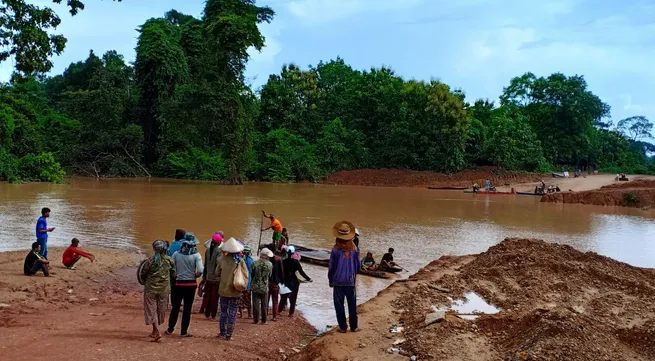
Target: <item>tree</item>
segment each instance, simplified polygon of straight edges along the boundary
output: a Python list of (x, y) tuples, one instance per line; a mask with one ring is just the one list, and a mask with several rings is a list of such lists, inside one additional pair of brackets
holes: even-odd
[(633, 142), (635, 142), (643, 138), (650, 138), (653, 125), (645, 116), (631, 116), (633, 117), (626, 118), (619, 121), (617, 125), (617, 128), (622, 130), (626, 135), (630, 137)]
[[(16, 64), (16, 70), (23, 75), (29, 75), (48, 72), (54, 64), (48, 59), (54, 55), (59, 55), (64, 50), (67, 40), (63, 35), (49, 34), (60, 25), (61, 20), (51, 8), (41, 7), (26, 3), (25, 0), (0, 0), (0, 43), (3, 49), (0, 53), (0, 63), (14, 56)], [(84, 9), (84, 3), (79, 0), (66, 0), (71, 15), (76, 15), (79, 11)], [(53, 0), (53, 3), (60, 4), (63, 0)]]

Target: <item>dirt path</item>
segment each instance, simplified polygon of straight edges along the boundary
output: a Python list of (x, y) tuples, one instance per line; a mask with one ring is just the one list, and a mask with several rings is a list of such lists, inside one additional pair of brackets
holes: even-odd
[[(24, 252), (8, 252), (0, 255), (0, 332), (4, 340), (0, 346), (0, 360), (25, 361), (43, 358), (50, 360), (129, 360), (142, 361), (146, 359), (169, 360), (272, 360), (281, 359), (301, 348), (313, 338), (316, 331), (301, 317), (281, 317), (280, 321), (263, 325), (253, 325), (249, 319), (238, 319), (232, 342), (222, 341), (216, 337), (218, 329), (217, 321), (206, 320), (203, 315), (193, 313), (190, 331), (195, 337), (182, 339), (179, 335), (165, 336), (160, 343), (152, 343), (147, 336), (151, 329), (143, 321), (143, 300), (140, 286), (135, 282), (135, 269), (123, 267), (137, 263), (141, 256), (124, 251), (104, 250), (92, 250), (99, 260), (95, 263), (83, 262), (75, 272), (56, 266), (55, 277), (47, 278), (41, 276), (29, 277), (21, 275)], [(62, 250), (50, 250), (50, 260), (60, 259)], [(200, 302), (198, 298), (194, 305), (194, 312), (199, 309)]]
[[(655, 296), (655, 270), (638, 268), (592, 253), (581, 253), (572, 247), (525, 239), (508, 239), (477, 256), (445, 257), (431, 263), (405, 282), (397, 282), (360, 307), (361, 332), (344, 334), (330, 333), (314, 341), (292, 360), (334, 360), (408, 360), (411, 355), (419, 360), (476, 361), (506, 360), (511, 361), (542, 360), (574, 361), (619, 360), (647, 361), (655, 359), (655, 308), (652, 301)], [(426, 324), (426, 317), (437, 308), (449, 307), (452, 299), (461, 299), (471, 290), (501, 309), (499, 313), (483, 315), (475, 320), (467, 320), (451, 311), (434, 323)], [(390, 328), (403, 322), (404, 333), (391, 333)], [(388, 350), (393, 346), (401, 350)]]

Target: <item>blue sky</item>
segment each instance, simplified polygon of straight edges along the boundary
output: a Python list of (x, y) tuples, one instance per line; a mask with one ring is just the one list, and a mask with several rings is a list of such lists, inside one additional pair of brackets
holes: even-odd
[[(267, 0), (257, 4), (271, 6), (277, 14), (272, 24), (261, 26), (268, 43), (262, 53), (254, 52), (246, 75), (255, 88), (264, 83), (270, 74), (278, 72), (283, 64), (292, 62), (304, 66), (339, 56), (356, 68), (362, 69), (387, 65), (405, 78), (428, 79), (435, 78), (466, 92), (468, 99), (487, 98), (495, 100), (512, 77), (531, 71), (539, 75), (562, 72), (568, 75), (583, 74), (591, 90), (612, 106), (613, 121), (634, 115), (645, 115), (655, 122), (655, 0), (402, 0)], [(114, 48), (132, 62), (137, 38), (136, 28), (150, 17), (157, 17), (172, 9), (200, 17), (204, 0), (125, 0), (121, 3), (95, 0), (86, 0), (86, 9), (74, 18), (65, 13), (65, 7), (52, 4), (49, 0), (27, 1), (51, 6), (61, 14), (62, 23), (56, 32), (65, 34), (69, 41), (64, 54), (54, 59), (56, 73), (61, 72), (71, 62), (85, 59), (90, 49), (99, 54)], [(5, 81), (11, 72), (11, 62), (0, 64), (0, 77)]]

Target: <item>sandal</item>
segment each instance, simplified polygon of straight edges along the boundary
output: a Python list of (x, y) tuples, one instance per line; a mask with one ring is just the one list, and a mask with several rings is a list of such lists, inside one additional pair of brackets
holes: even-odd
[(162, 337), (161, 335), (158, 335), (154, 337), (151, 341), (152, 342), (158, 342), (160, 341)]
[(189, 333), (185, 333), (187, 334), (182, 334), (181, 337), (186, 337), (184, 338), (189, 337), (194, 337)]

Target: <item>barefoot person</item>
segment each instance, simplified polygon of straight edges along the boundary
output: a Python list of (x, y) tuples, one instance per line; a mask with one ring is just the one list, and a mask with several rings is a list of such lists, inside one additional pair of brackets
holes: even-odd
[(336, 238), (330, 257), (328, 275), (329, 286), (333, 288), (333, 300), (339, 328), (339, 332), (345, 333), (348, 329), (348, 325), (346, 319), (344, 299), (347, 300), (348, 305), (350, 329), (353, 333), (359, 331), (356, 300), (356, 276), (360, 267), (359, 252), (352, 240), (355, 236), (355, 228), (353, 224), (347, 221), (337, 222), (333, 228), (333, 233)]
[(41, 217), (37, 220), (36, 227), (36, 240), (40, 246), (40, 255), (47, 259), (48, 253), (47, 242), (49, 233), (55, 230), (55, 227), (49, 228), (47, 226), (47, 218), (49, 218), (51, 210), (46, 207), (41, 209)]
[(31, 250), (26, 257), (24, 263), (24, 274), (28, 276), (32, 276), (36, 275), (39, 271), (43, 272), (44, 276), (48, 277), (52, 274), (55, 274), (49, 272), (49, 261), (40, 254), (40, 245), (38, 242), (34, 242), (31, 247)]
[(269, 227), (261, 229), (262, 231), (266, 231), (273, 228), (273, 233), (272, 240), (278, 249), (282, 247), (282, 235), (283, 227), (280, 221), (276, 218), (274, 213), (270, 213), (270, 215), (266, 215), (265, 211), (263, 209), (262, 212), (263, 216), (269, 219), (271, 223)]
[(220, 300), (219, 337), (224, 338), (229, 341), (232, 337), (236, 321), (241, 295), (242, 293), (234, 287), (234, 272), (241, 260), (241, 252), (245, 249), (243, 245), (232, 237), (221, 246), (223, 254), (217, 266), (216, 272), (217, 276), (220, 280), (219, 292)]
[(265, 324), (267, 320), (268, 292), (268, 281), (272, 273), (273, 267), (269, 259), (273, 257), (273, 253), (265, 247), (260, 254), (259, 259), (253, 263), (251, 274), (252, 278), (250, 284), (251, 288), (253, 317), (253, 323), (258, 324), (261, 315), (261, 323)]
[(184, 236), (180, 250), (174, 253), (172, 257), (175, 264), (176, 276), (176, 280), (172, 295), (172, 306), (169, 318), (168, 327), (166, 334), (173, 334), (178, 318), (181, 304), (184, 303), (182, 316), (181, 333), (181, 337), (192, 337), (188, 332), (191, 319), (191, 314), (197, 288), (197, 279), (202, 275), (204, 270), (201, 256), (197, 251), (196, 245), (199, 243), (193, 233), (187, 232)]
[(146, 325), (152, 325), (152, 332), (149, 336), (155, 341), (161, 340), (161, 335), (158, 326), (164, 323), (168, 304), (170, 289), (170, 280), (174, 275), (174, 265), (173, 261), (166, 253), (166, 243), (162, 240), (156, 240), (152, 245), (155, 254), (147, 260), (141, 268), (140, 278), (144, 280), (144, 307), (145, 321)]
[(299, 261), (294, 258), (295, 248), (294, 246), (287, 246), (287, 258), (282, 261), (284, 276), (284, 285), (291, 290), (291, 293), (281, 295), (278, 311), (280, 313), (286, 308), (287, 300), (289, 300), (289, 317), (293, 317), (298, 295), (300, 282), (296, 274), (297, 271), (307, 282), (314, 282), (304, 271)]
[(84, 252), (78, 248), (79, 244), (79, 240), (76, 238), (71, 239), (71, 245), (65, 250), (62, 256), (62, 262), (65, 267), (74, 271), (76, 267), (75, 265), (83, 256), (93, 262), (95, 261), (95, 257), (93, 254)]

